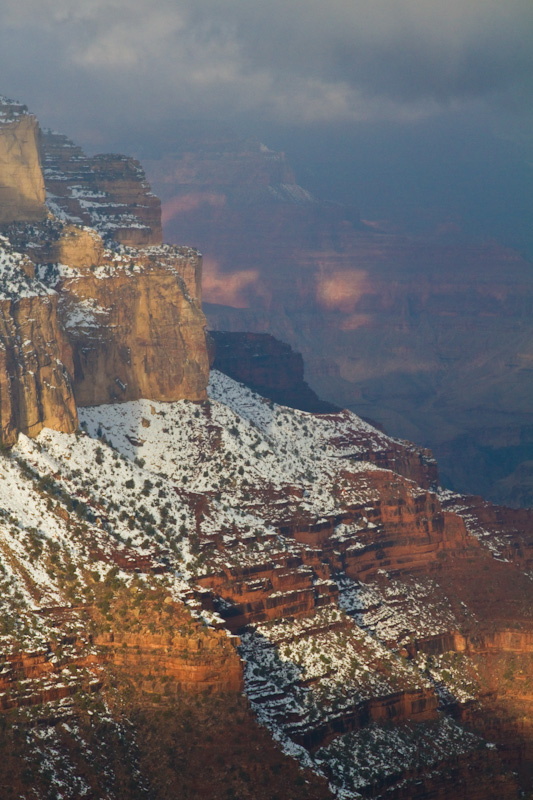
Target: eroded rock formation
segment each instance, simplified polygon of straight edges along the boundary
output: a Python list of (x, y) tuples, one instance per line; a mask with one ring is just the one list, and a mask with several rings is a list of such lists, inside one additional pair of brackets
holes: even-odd
[(0, 441), (5, 445), (12, 445), (21, 431), (35, 437), (44, 426), (71, 432), (76, 429), (78, 422), (72, 386), (72, 361), (70, 348), (61, 328), (57, 315), (58, 295), (35, 278), (34, 265), (26, 255), (15, 250), (5, 237), (0, 237), (0, 264), (1, 270), (0, 313)]
[(55, 213), (76, 223), (94, 227), (105, 239), (112, 239), (125, 245), (140, 246), (161, 245), (162, 239), (160, 201), (151, 191), (142, 168), (136, 160), (127, 156), (111, 154), (87, 157), (80, 148), (63, 135), (47, 131), (42, 136), (41, 142), (44, 174), (49, 206)]
[[(60, 277), (57, 287), (60, 295), (59, 317), (73, 352), (73, 377), (77, 403), (82, 406), (125, 401), (142, 397), (166, 401), (182, 399), (204, 400), (209, 368), (205, 337), (205, 319), (196, 295), (189, 293), (200, 279), (201, 261), (194, 251), (174, 248), (153, 250), (146, 256), (132, 252), (114, 259), (108, 254), (95, 271), (83, 270), (73, 277)], [(194, 276), (187, 286), (182, 276), (189, 272)]]
[(44, 426), (72, 433), (78, 426), (77, 414), (71, 380), (69, 373), (68, 348), (57, 318), (57, 296), (52, 294), (28, 297), (17, 300), (0, 300), (0, 409), (1, 441), (8, 446), (15, 442), (20, 431), (35, 437)]

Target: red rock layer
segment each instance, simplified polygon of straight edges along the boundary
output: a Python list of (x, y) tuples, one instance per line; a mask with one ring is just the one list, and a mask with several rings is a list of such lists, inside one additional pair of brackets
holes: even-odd
[(174, 636), (145, 633), (131, 634), (122, 632), (114, 634), (95, 637), (94, 642), (108, 652), (106, 656), (118, 670), (133, 678), (139, 687), (150, 694), (166, 693), (229, 692), (242, 692), (243, 683), (241, 662), (235, 649), (231, 647), (225, 634), (216, 632), (201, 636)]
[(469, 529), (495, 548), (502, 557), (518, 563), (526, 570), (531, 570), (533, 566), (533, 509), (516, 509), (492, 504), (477, 496), (464, 496), (454, 495), (445, 501), (444, 506), (466, 517)]

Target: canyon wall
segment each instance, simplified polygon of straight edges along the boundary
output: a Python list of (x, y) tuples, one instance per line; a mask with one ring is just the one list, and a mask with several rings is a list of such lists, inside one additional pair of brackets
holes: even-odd
[(57, 314), (57, 295), (36, 295), (20, 299), (0, 299), (0, 441), (5, 445), (13, 445), (20, 431), (35, 437), (44, 426), (71, 433), (78, 427), (78, 420), (69, 368), (69, 349), (60, 327)]
[(122, 155), (102, 155), (89, 158), (63, 135), (48, 132), (41, 136), (36, 119), (22, 106), (3, 99), (0, 103), (0, 223), (3, 233), (0, 243), (0, 301), (2, 305), (0, 377), (0, 437), (2, 444), (12, 445), (20, 431), (34, 437), (44, 426), (71, 433), (77, 426), (76, 406), (125, 401), (145, 397), (157, 400), (204, 399), (209, 372), (201, 299), (201, 257), (195, 250), (161, 245), (161, 203), (152, 193), (139, 163)]
[(105, 239), (136, 247), (142, 247), (161, 244), (162, 238), (160, 201), (151, 191), (143, 170), (138, 161), (125, 155), (106, 154), (89, 157), (64, 135), (46, 130), (41, 138), (42, 160), (49, 207), (56, 214), (73, 222), (95, 228)]
[(214, 354), (212, 366), (246, 385), (253, 390), (277, 403), (315, 413), (329, 413), (341, 410), (332, 404), (321, 400), (304, 380), (304, 366), (302, 356), (292, 350), (290, 346), (267, 334), (213, 331), (209, 334), (214, 344)]
[(82, 406), (126, 401), (142, 397), (165, 401), (183, 399), (204, 400), (209, 370), (205, 336), (205, 319), (198, 299), (190, 294), (181, 274), (192, 273), (192, 284), (199, 280), (202, 262), (194, 251), (175, 248), (143, 259), (142, 255), (104, 261), (95, 272), (81, 270), (77, 276), (60, 279), (57, 288), (60, 294), (59, 319), (73, 352), (73, 384), (77, 403)]
[(44, 215), (45, 186), (41, 169), (39, 147), (39, 127), (36, 118), (27, 111), (26, 107), (0, 96), (0, 225), (16, 220), (32, 221), (41, 219)]

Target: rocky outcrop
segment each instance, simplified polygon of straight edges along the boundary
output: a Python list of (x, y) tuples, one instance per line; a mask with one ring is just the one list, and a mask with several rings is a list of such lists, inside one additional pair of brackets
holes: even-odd
[[(400, 476), (387, 471), (374, 470), (364, 476), (366, 484), (371, 486), (379, 500), (349, 509), (333, 517), (317, 520), (300, 515), (271, 521), (282, 536), (293, 540), (301, 546), (297, 555), (276, 557), (247, 566), (228, 566), (200, 577), (197, 583), (211, 592), (201, 598), (206, 607), (213, 608), (223, 617), (226, 627), (236, 633), (251, 625), (277, 620), (310, 616), (317, 608), (338, 603), (338, 587), (332, 577), (342, 573), (355, 580), (368, 582), (385, 571), (389, 574), (438, 574), (457, 559), (464, 561), (480, 556), (480, 548), (476, 539), (468, 535), (463, 519), (456, 514), (443, 510), (435, 494), (421, 490)], [(457, 636), (453, 637), (447, 649), (459, 649)], [(224, 546), (220, 535), (214, 542), (220, 550)], [(345, 478), (357, 484), (357, 477), (346, 473)]]
[[(123, 671), (129, 676), (136, 675), (137, 681), (144, 690), (153, 693), (162, 692), (169, 683), (174, 693), (223, 692), (242, 692), (242, 667), (236, 651), (230, 652), (227, 647), (227, 637), (221, 633), (219, 639), (203, 641), (186, 639), (180, 642), (175, 640), (170, 644), (167, 639), (158, 640), (153, 636), (122, 636), (114, 637), (111, 659), (115, 667)], [(104, 641), (97, 640), (97, 643), (104, 645)]]
[[(240, 692), (243, 688), (242, 665), (235, 648), (238, 640), (233, 645), (225, 634), (201, 629), (193, 624), (187, 635), (176, 632), (152, 632), (148, 629), (135, 633), (120, 631), (114, 633), (95, 636), (93, 642), (100, 648), (104, 658), (112, 663), (116, 671), (134, 681), (138, 690), (150, 695), (171, 691), (175, 695), (186, 694)], [(176, 618), (181, 619), (178, 611)]]
[(88, 157), (66, 137), (46, 130), (42, 137), (42, 153), (45, 183), (48, 194), (48, 205), (54, 213), (75, 223), (94, 227), (104, 238), (114, 240), (125, 245), (141, 247), (161, 244), (162, 240), (160, 201), (151, 191), (142, 168), (136, 160), (127, 156), (110, 154)]
[(35, 437), (44, 426), (71, 433), (78, 427), (77, 415), (69, 372), (68, 349), (57, 319), (57, 295), (26, 298), (16, 301), (0, 301), (0, 419), (2, 444), (13, 444), (19, 432)]
[[(228, 628), (235, 632), (248, 625), (286, 617), (296, 617), (309, 615), (320, 603), (319, 587), (315, 586), (316, 574), (313, 569), (304, 567), (302, 559), (293, 557), (242, 568), (226, 568), (217, 573), (199, 578), (199, 585), (210, 589), (223, 602), (215, 601), (215, 607), (223, 617)], [(330, 576), (326, 567), (326, 577)]]
[(0, 295), (0, 440), (3, 445), (13, 445), (20, 431), (34, 437), (45, 426), (71, 432), (77, 428), (77, 415), (71, 381), (72, 367), (71, 351), (61, 329), (57, 315), (58, 295), (35, 278), (34, 266), (27, 256), (16, 251), (5, 237), (0, 237), (0, 262), (1, 266)]
[[(168, 401), (186, 398), (197, 401), (204, 400), (209, 368), (201, 306), (201, 257), (193, 249), (162, 246), (160, 202), (152, 193), (139, 164), (127, 156), (105, 155), (89, 158), (61, 134), (46, 132), (41, 141), (37, 121), (21, 105), (0, 100), (0, 221), (7, 235), (0, 242), (0, 302), (3, 308), (0, 323), (0, 437), (2, 444), (12, 445), (20, 431), (33, 437), (45, 426), (71, 433), (77, 426), (76, 404), (84, 406), (143, 398)], [(44, 205), (45, 193), (39, 153), (41, 143), (49, 210)]]
[(40, 226), (20, 226), (8, 229), (19, 250), (5, 236), (1, 243), (2, 264), (0, 338), (0, 409), (1, 441), (12, 445), (20, 431), (34, 437), (44, 426), (71, 433), (77, 427), (76, 406), (125, 401), (142, 397), (158, 400), (204, 400), (209, 371), (205, 334), (205, 322), (200, 303), (201, 260), (197, 253), (186, 248), (164, 247), (118, 253), (104, 249), (102, 240), (94, 230), (48, 223)]
[[(429, 493), (413, 492), (410, 486), (389, 473), (371, 472), (373, 486), (379, 490), (381, 500), (373, 505), (368, 504), (329, 521), (322, 521), (316, 525), (297, 522), (279, 527), (283, 534), (290, 535), (303, 544), (320, 547), (333, 571), (342, 571), (351, 577), (367, 581), (383, 570), (394, 573), (405, 571), (415, 572), (440, 570), (449, 558), (465, 558), (478, 548), (476, 541), (468, 536), (463, 520), (455, 514), (443, 512), (435, 496)], [(341, 530), (352, 531), (345, 536), (339, 533), (339, 525)]]
[(22, 220), (31, 221), (43, 219), (45, 211), (45, 189), (39, 154), (39, 126), (34, 116), (29, 114), (26, 107), (6, 99), (0, 96), (0, 225)]
[(443, 507), (463, 516), (467, 520), (468, 528), (483, 541), (501, 558), (517, 563), (523, 569), (530, 572), (533, 568), (533, 509), (516, 509), (503, 506), (497, 506), (478, 496), (462, 496), (447, 492), (443, 497)]

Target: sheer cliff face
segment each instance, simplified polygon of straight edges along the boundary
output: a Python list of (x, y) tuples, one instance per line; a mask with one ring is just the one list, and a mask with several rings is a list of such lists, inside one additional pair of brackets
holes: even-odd
[(20, 431), (32, 436), (37, 435), (44, 426), (72, 433), (78, 426), (77, 414), (69, 371), (69, 349), (58, 323), (57, 314), (57, 295), (44, 294), (25, 297), (18, 300), (0, 299), (0, 442), (9, 445), (15, 442)]
[(159, 248), (145, 258), (133, 253), (112, 258), (107, 251), (107, 259), (92, 271), (81, 269), (75, 277), (62, 276), (57, 285), (60, 296), (59, 317), (73, 353), (75, 395), (77, 403), (82, 406), (126, 401), (141, 398), (166, 401), (182, 399), (204, 400), (209, 368), (205, 338), (205, 318), (194, 294), (190, 294), (181, 274), (194, 274), (194, 285), (200, 278), (200, 260), (195, 251)]
[[(0, 236), (0, 443), (11, 446), (21, 431), (35, 437), (44, 426), (68, 432), (75, 430), (78, 422), (71, 380), (72, 364), (70, 348), (60, 328), (57, 317), (58, 295), (35, 277), (34, 265), (23, 248), (17, 249), (7, 236)], [(39, 129), (37, 121), (23, 106), (0, 97), (0, 223), (4, 228), (11, 223), (23, 228), (26, 223), (38, 223), (45, 218), (45, 190), (39, 152)]]
[(42, 219), (44, 215), (45, 190), (39, 155), (39, 127), (36, 118), (29, 114), (25, 107), (0, 97), (0, 224), (20, 220), (32, 221)]

